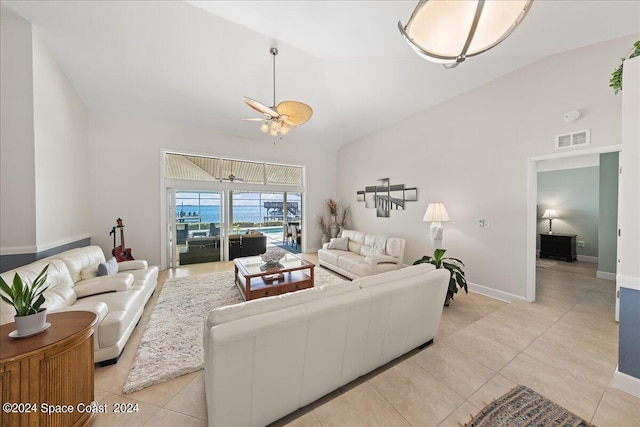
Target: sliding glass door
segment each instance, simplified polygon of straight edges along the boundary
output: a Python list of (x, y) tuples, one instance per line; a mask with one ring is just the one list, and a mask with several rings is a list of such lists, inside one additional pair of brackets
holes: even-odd
[(172, 212), (173, 232), (169, 234), (174, 237), (171, 243), (172, 249), (170, 264), (174, 266), (220, 261), (223, 257), (220, 228), (225, 226), (222, 220), (223, 193), (219, 191), (198, 191), (176, 190), (173, 199), (173, 203), (169, 205)]
[[(255, 231), (259, 232), (267, 236), (267, 246), (282, 246), (295, 252), (300, 252), (302, 207), (302, 193), (257, 191), (232, 191), (230, 199), (231, 210), (230, 215), (232, 225), (231, 234), (235, 235)], [(290, 231), (291, 226), (296, 227), (296, 239), (292, 238)]]

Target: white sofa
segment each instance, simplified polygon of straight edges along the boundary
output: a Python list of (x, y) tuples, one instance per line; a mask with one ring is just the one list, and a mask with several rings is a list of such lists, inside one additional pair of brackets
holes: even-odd
[(421, 264), (340, 284), (314, 288), (219, 308), (211, 311), (204, 325), (204, 349), (205, 387), (209, 426), (264, 426), (314, 401), (336, 389), (412, 350), (432, 341), (437, 334), (450, 275), (446, 269), (435, 270), (431, 264)]
[[(376, 274), (401, 268), (405, 245), (405, 240), (400, 238), (382, 236), (351, 230), (343, 230), (341, 238), (348, 238), (348, 250), (330, 249), (329, 243), (325, 243), (322, 249), (318, 250), (319, 265), (323, 266), (352, 279)], [(374, 249), (376, 243), (381, 244), (378, 253)]]
[[(104, 276), (98, 276), (98, 265), (106, 260), (99, 246), (88, 246), (67, 251), (3, 273), (2, 278), (10, 284), (16, 272), (30, 285), (45, 265), (49, 264), (47, 281), (48, 287), (44, 294), (47, 301), (43, 305), (50, 313), (81, 310), (94, 312), (98, 317), (97, 323), (94, 329), (94, 361), (103, 365), (115, 363), (143, 313), (144, 307), (157, 286), (158, 267), (149, 267), (146, 261), (136, 260), (118, 263), (118, 273)], [(15, 311), (8, 303), (0, 300), (0, 324), (13, 322)]]

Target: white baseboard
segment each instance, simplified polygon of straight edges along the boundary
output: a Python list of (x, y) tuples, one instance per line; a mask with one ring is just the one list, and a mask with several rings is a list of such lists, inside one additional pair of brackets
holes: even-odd
[(617, 367), (611, 382), (611, 386), (627, 393), (640, 399), (640, 379), (621, 372), (619, 371)]
[(577, 260), (580, 261), (594, 263), (598, 263), (598, 257), (582, 255), (577, 255)]
[(469, 291), (477, 293), (496, 299), (507, 302), (512, 302), (518, 300), (526, 301), (526, 298), (517, 295), (502, 291), (498, 290), (474, 283), (468, 282), (468, 287)]
[(599, 271), (597, 271), (597, 273), (596, 277), (600, 279), (608, 280), (612, 281), (616, 281), (616, 274), (614, 273)]

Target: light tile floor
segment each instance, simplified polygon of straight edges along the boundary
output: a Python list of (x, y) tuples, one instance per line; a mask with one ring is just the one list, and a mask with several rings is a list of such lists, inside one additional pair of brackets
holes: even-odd
[[(615, 282), (595, 279), (596, 265), (582, 262), (568, 263), (558, 261), (549, 268), (537, 268), (537, 303), (516, 302), (509, 304), (474, 293), (459, 294), (444, 311), (439, 332), (434, 344), (421, 351), (416, 351), (384, 370), (377, 371), (366, 378), (280, 420), (273, 425), (302, 426), (461, 426), (486, 405), (518, 384), (526, 385), (600, 427), (640, 427), (640, 400), (609, 386), (617, 364), (618, 324), (613, 320)], [(233, 263), (228, 262), (194, 265), (161, 272), (158, 289), (150, 301), (119, 362), (115, 365), (95, 369), (95, 395), (99, 403), (138, 403), (139, 412), (126, 414), (99, 414), (93, 426), (205, 426), (207, 418), (202, 370), (128, 395), (122, 394), (122, 388), (135, 356), (138, 344), (165, 278), (200, 274), (233, 268)], [(317, 255), (303, 255), (312, 262), (317, 261)]]

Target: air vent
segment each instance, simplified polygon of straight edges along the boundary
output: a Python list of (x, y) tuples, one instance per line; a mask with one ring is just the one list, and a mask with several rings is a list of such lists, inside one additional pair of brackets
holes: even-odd
[(584, 130), (573, 133), (560, 135), (556, 136), (555, 145), (555, 149), (562, 149), (579, 146), (585, 146), (590, 144), (590, 130)]

